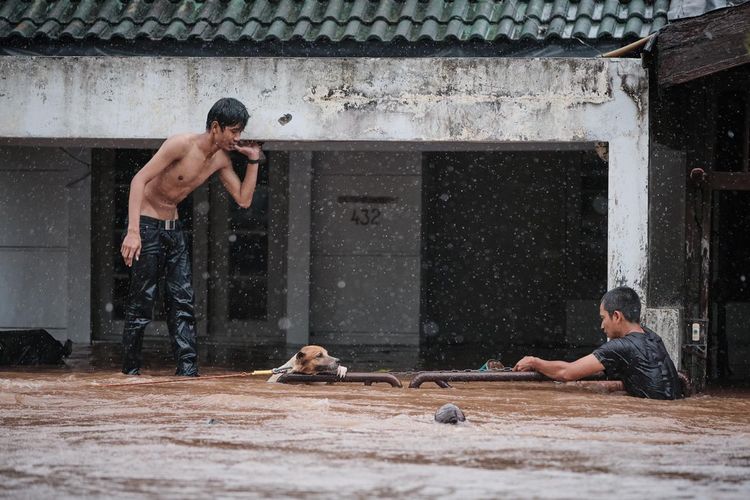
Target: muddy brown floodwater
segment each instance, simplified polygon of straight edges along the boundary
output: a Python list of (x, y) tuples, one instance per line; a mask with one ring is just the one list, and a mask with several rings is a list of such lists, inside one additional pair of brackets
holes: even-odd
[[(79, 373), (56, 370), (0, 371), (0, 497), (19, 498), (444, 498), (750, 498), (750, 392), (707, 394), (676, 402), (649, 401), (548, 383), (466, 383), (442, 390), (431, 384), (415, 389), (349, 384), (302, 386), (268, 384), (261, 378), (198, 379), (175, 384), (103, 388), (104, 383), (155, 381), (154, 374), (133, 379), (105, 370)], [(448, 401), (460, 406), (468, 420), (459, 426), (434, 423), (433, 412)]]

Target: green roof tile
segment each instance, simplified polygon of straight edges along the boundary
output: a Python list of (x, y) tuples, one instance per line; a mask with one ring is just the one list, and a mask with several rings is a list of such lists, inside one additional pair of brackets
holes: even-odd
[(611, 16), (603, 17), (598, 29), (597, 38), (613, 38), (614, 34), (617, 23), (615, 18)]
[(573, 27), (572, 33), (572, 37), (585, 39), (589, 37), (591, 31), (592, 23), (590, 17), (586, 16), (581, 16), (577, 18), (577, 19)]
[(548, 3), (543, 0), (530, 0), (526, 9), (525, 14), (528, 18), (532, 17), (536, 19), (537, 21), (541, 21), (543, 18), (542, 14), (543, 14), (545, 7)]
[(624, 35), (626, 37), (638, 37), (645, 36), (649, 34), (648, 32), (644, 33), (644, 24), (642, 20), (639, 15), (634, 15), (628, 19), (628, 21), (625, 26)]
[(566, 18), (569, 7), (569, 0), (555, 0), (552, 4), (550, 13), (549, 14), (550, 19), (558, 17)]
[(0, 0), (0, 39), (12, 37), (50, 39), (149, 39), (255, 41), (302, 39), (308, 41), (329, 40), (334, 42), (349, 39), (358, 41), (427, 40), (535, 40), (577, 38), (619, 38), (645, 36), (666, 24), (670, 0)]
[(547, 28), (545, 36), (546, 39), (559, 39), (563, 38), (563, 34), (566, 26), (565, 19), (558, 17), (554, 17), (550, 22)]

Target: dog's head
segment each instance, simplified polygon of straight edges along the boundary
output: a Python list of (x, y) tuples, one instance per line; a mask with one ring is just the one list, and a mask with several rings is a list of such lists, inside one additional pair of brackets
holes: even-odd
[(295, 356), (291, 373), (312, 374), (330, 372), (336, 372), (339, 366), (339, 359), (330, 356), (326, 350), (322, 347), (314, 345), (309, 345), (302, 348)]

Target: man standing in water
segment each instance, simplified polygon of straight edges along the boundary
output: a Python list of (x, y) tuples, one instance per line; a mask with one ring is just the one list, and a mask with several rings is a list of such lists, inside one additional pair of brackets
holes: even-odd
[[(167, 139), (152, 158), (133, 178), (130, 186), (127, 231), (121, 247), (121, 253), (127, 266), (132, 268), (127, 302), (123, 338), (124, 355), (122, 372), (131, 375), (140, 374), (143, 333), (152, 318), (158, 279), (162, 274), (165, 278), (165, 299), (168, 327), (177, 364), (176, 375), (198, 376), (194, 306), (190, 258), (181, 223), (178, 219), (177, 205), (214, 173), (218, 172), (223, 185), (241, 207), (250, 207), (257, 180), (260, 146), (253, 142), (240, 146), (239, 138), (249, 119), (249, 114), (241, 102), (232, 98), (223, 98), (216, 102), (208, 113), (205, 132), (180, 134)], [(240, 180), (232, 167), (228, 151), (238, 151), (247, 157), (249, 163), (244, 179)]]
[(514, 366), (514, 371), (537, 371), (553, 379), (563, 381), (574, 381), (604, 371), (609, 379), (621, 379), (626, 391), (632, 396), (656, 399), (676, 399), (682, 397), (680, 381), (674, 365), (666, 350), (662, 340), (657, 334), (640, 324), (641, 303), (637, 293), (629, 287), (619, 287), (609, 291), (603, 296), (600, 306), (601, 327), (609, 341), (590, 354), (571, 363), (562, 361), (549, 361), (527, 355)]

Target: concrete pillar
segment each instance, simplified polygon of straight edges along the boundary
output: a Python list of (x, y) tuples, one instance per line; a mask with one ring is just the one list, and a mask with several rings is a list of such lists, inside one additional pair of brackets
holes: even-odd
[(288, 192), (288, 242), (286, 283), (287, 287), (286, 304), (286, 342), (288, 346), (301, 346), (309, 343), (310, 257), (311, 192), (312, 176), (312, 152), (294, 152), (289, 155)]
[(648, 144), (645, 138), (639, 139), (625, 136), (609, 142), (608, 217), (608, 289), (625, 284), (634, 289), (639, 295), (643, 304), (647, 304), (648, 240)]

